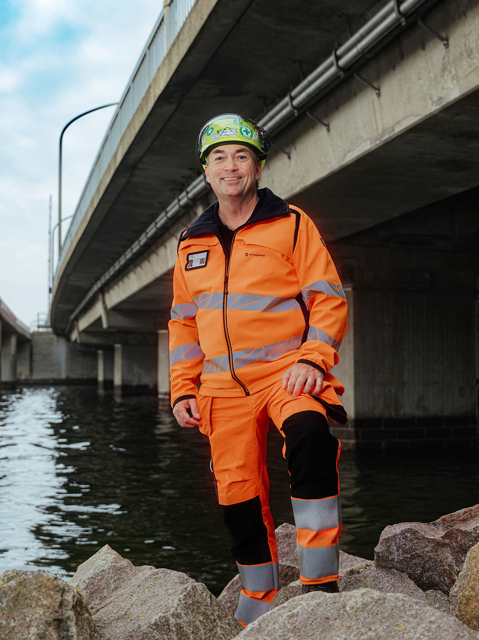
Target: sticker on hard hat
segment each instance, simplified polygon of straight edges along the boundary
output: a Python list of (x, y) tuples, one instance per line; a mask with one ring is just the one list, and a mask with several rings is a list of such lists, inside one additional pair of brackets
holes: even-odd
[(246, 126), (242, 126), (240, 129), (240, 132), (244, 138), (251, 139), (253, 136), (253, 132), (250, 128)]
[(195, 269), (202, 268), (206, 267), (208, 259), (209, 250), (204, 250), (204, 251), (193, 253), (188, 254), (186, 263), (185, 270), (190, 270)]
[(214, 129), (215, 130), (213, 126), (210, 126), (206, 131), (205, 135), (207, 136), (205, 137), (209, 137), (214, 133)]
[(235, 137), (237, 134), (237, 130), (233, 128), (227, 127), (225, 127), (217, 133), (212, 136), (211, 139), (213, 143), (217, 141), (219, 139), (225, 137)]

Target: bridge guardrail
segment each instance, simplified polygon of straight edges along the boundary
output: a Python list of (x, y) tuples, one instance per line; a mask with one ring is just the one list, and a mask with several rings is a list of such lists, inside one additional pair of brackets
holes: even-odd
[(81, 195), (64, 241), (55, 272), (55, 280), (76, 233), (92, 199), (125, 131), (159, 68), (194, 5), (197, 0), (165, 0), (164, 6), (149, 38), (142, 52), (113, 116)]
[(9, 308), (4, 301), (0, 297), (0, 309), (3, 313), (5, 315), (11, 319), (14, 325), (20, 329), (30, 335), (30, 328), (15, 316), (15, 315)]

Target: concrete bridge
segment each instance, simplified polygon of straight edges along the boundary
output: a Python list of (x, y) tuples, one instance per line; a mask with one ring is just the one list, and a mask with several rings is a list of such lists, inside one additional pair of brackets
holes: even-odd
[(0, 299), (0, 386), (7, 386), (14, 385), (17, 380), (22, 380), (30, 377), (31, 337), (29, 328), (16, 317), (2, 299)]
[(112, 120), (65, 239), (55, 275), (51, 320), (55, 332), (98, 352), (98, 381), (111, 378), (116, 388), (142, 386), (168, 394), (167, 323), (172, 292), (171, 285), (178, 233), (213, 199), (193, 151), (199, 127), (215, 113), (237, 111), (254, 118), (266, 128), (274, 144), (260, 183), (308, 212), (317, 223), (335, 259), (350, 302), (350, 330), (341, 352), (342, 360), (335, 373), (347, 386), (345, 402), (350, 418), (349, 427), (336, 431), (346, 446), (375, 449), (476, 442), (476, 280), (479, 274), (479, 170), (479, 0), (334, 1), (330, 0), (170, 0), (160, 15)]

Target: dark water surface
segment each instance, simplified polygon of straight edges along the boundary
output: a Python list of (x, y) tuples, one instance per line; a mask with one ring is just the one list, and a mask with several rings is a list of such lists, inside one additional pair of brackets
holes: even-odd
[[(106, 543), (137, 565), (146, 564), (182, 571), (205, 584), (217, 595), (236, 572), (234, 563), (229, 553), (230, 541), (222, 525), (209, 470), (209, 447), (207, 439), (195, 430), (181, 430), (168, 410), (159, 410), (156, 397), (125, 397), (119, 400), (108, 392), (101, 396), (92, 388), (59, 387), (16, 390), (0, 394), (0, 572), (10, 568), (44, 568), (61, 577), (70, 577), (78, 566)], [(388, 524), (413, 520), (426, 522), (479, 501), (479, 471), (477, 451), (455, 454), (362, 456), (344, 453), (340, 465), (344, 527), (341, 542), (342, 550), (371, 559), (381, 530)], [(288, 475), (281, 454), (282, 441), (277, 433), (271, 433), (269, 451), (272, 511), (276, 523), (293, 522), (288, 490)]]

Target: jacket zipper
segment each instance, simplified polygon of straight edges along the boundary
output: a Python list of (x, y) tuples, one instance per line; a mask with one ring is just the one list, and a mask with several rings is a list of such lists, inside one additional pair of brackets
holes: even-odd
[(232, 235), (229, 256), (225, 253), (225, 273), (223, 297), (223, 315), (224, 331), (227, 344), (229, 361), (230, 371), (233, 378), (243, 389), (246, 396), (250, 395), (249, 391), (245, 384), (240, 381), (235, 372), (233, 362), (233, 354), (232, 347), (228, 331), (227, 320), (227, 307), (228, 291), (229, 269), (231, 256), (236, 235), (236, 232)]

